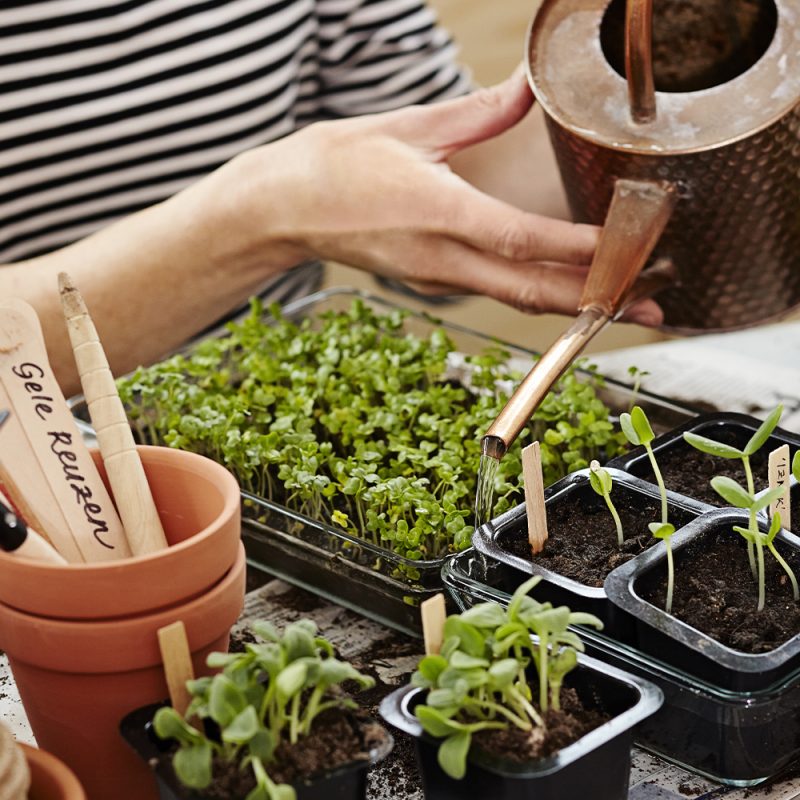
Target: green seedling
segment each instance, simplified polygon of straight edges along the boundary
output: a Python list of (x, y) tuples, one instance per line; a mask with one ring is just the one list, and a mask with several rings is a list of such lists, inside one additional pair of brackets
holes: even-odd
[[(441, 654), (424, 656), (412, 678), (413, 685), (428, 689), (426, 704), (415, 707), (415, 713), (425, 731), (442, 741), (438, 750), (438, 762), (446, 773), (457, 780), (463, 777), (473, 734), (480, 730), (508, 728), (512, 725), (524, 731), (545, 729), (544, 715), (550, 707), (559, 710), (561, 689), (565, 675), (577, 665), (577, 653), (584, 649), (577, 634), (568, 628), (572, 625), (591, 625), (601, 629), (602, 623), (592, 615), (537, 602), (527, 594), (541, 579), (537, 576), (522, 584), (513, 595), (507, 609), (495, 603), (481, 603), (459, 615), (449, 616), (445, 623)], [(534, 692), (528, 682), (528, 671), (533, 663), (536, 668), (538, 691)], [(533, 701), (534, 694), (538, 695), (538, 708)]]
[[(183, 717), (170, 707), (159, 708), (153, 722), (155, 732), (163, 739), (174, 739), (179, 744), (173, 760), (174, 771), (184, 785), (193, 789), (205, 789), (212, 781), (212, 766), (216, 759), (224, 764), (237, 763), (252, 769), (255, 787), (244, 800), (296, 800), (292, 786), (274, 783), (269, 777), (266, 766), (274, 760), (275, 750), (283, 740), (293, 744), (302, 738), (313, 734), (313, 723), (320, 713), (331, 708), (355, 708), (355, 702), (333, 689), (346, 681), (354, 681), (363, 689), (374, 685), (374, 679), (360, 673), (348, 663), (335, 659), (332, 644), (316, 635), (316, 625), (309, 619), (288, 624), (281, 635), (269, 622), (255, 622), (252, 629), (265, 642), (247, 645), (244, 654), (211, 653), (207, 665), (222, 670), (217, 675), (187, 682), (193, 699)], [(218, 727), (220, 737), (210, 738), (201, 732), (203, 725), (194, 726), (188, 720), (211, 721)]]
[(643, 370), (635, 366), (630, 366), (627, 371), (633, 380), (632, 387), (631, 397), (629, 405), (629, 412), (636, 404), (637, 398), (640, 391), (643, 378), (651, 374), (649, 371)]
[(653, 450), (652, 445), (655, 435), (644, 411), (640, 406), (634, 406), (630, 413), (624, 413), (620, 415), (620, 426), (626, 439), (635, 446), (643, 446), (646, 451), (659, 488), (661, 500), (661, 525), (668, 524), (668, 513), (666, 487)]
[[(348, 310), (322, 313), (298, 323), (284, 318), (276, 307), (268, 315), (257, 300), (247, 318), (229, 325), (225, 336), (206, 340), (187, 353), (137, 371), (119, 382), (119, 390), (139, 441), (195, 451), (225, 464), (236, 476), (243, 490), (415, 561), (437, 559), (470, 546), (481, 437), (499, 413), (520, 376), (508, 366), (509, 352), (495, 346), (465, 360), (470, 390), (454, 380), (449, 364), (457, 354), (455, 344), (440, 327), (422, 336), (409, 331), (404, 312), (378, 313), (359, 299)], [(522, 503), (521, 447), (539, 439), (545, 486), (572, 471), (621, 452), (622, 440), (609, 421), (609, 410), (598, 397), (599, 377), (569, 369), (550, 392), (499, 467), (494, 486), (494, 515)], [(248, 514), (269, 514), (255, 499), (245, 502)], [(420, 577), (413, 566), (402, 566), (403, 576), (413, 581)]]
[(792, 473), (796, 480), (800, 483), (800, 450), (795, 452), (792, 464)]
[[(686, 442), (696, 449), (707, 454), (726, 459), (740, 459), (743, 465), (746, 480), (747, 494), (752, 497), (755, 493), (755, 488), (750, 459), (766, 442), (778, 424), (784, 407), (780, 403), (767, 417), (751, 437), (743, 449), (739, 449), (733, 446), (690, 432), (683, 433), (683, 437)], [(754, 576), (758, 581), (758, 569), (753, 541), (748, 540), (748, 556), (751, 570)]]
[(667, 559), (667, 592), (665, 606), (665, 611), (669, 614), (672, 609), (674, 585), (674, 565), (671, 538), (675, 531), (675, 526), (670, 523), (649, 523), (648, 527), (654, 538), (665, 540)]
[(596, 493), (603, 497), (614, 521), (617, 535), (618, 547), (623, 547), (624, 537), (622, 524), (618, 513), (612, 501), (610, 496), (613, 486), (612, 478), (609, 472), (600, 466), (598, 461), (595, 460), (590, 463), (590, 485)]
[(774, 539), (780, 529), (780, 513), (774, 515), (767, 533), (760, 531), (757, 514), (782, 496), (787, 489), (784, 485), (767, 491), (759, 498), (732, 479), (725, 476), (717, 476), (711, 480), (711, 485), (724, 500), (731, 505), (748, 511), (748, 527), (734, 526), (734, 530), (746, 539), (750, 551), (755, 551), (756, 569), (755, 573), (758, 589), (758, 601), (757, 610), (762, 611), (765, 605), (765, 580), (764, 547), (766, 546), (787, 574), (791, 582), (795, 601), (800, 599), (797, 580), (791, 568), (780, 555), (774, 545)]

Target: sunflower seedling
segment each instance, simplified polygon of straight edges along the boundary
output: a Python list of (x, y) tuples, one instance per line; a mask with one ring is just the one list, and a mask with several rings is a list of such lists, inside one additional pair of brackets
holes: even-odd
[(620, 425), (623, 433), (627, 440), (635, 446), (643, 446), (646, 451), (659, 488), (661, 499), (661, 524), (665, 525), (668, 521), (668, 514), (666, 488), (652, 446), (655, 435), (644, 411), (640, 406), (634, 406), (630, 413), (624, 413), (620, 415)]
[(760, 530), (757, 517), (758, 512), (766, 508), (786, 492), (786, 486), (781, 486), (767, 491), (758, 499), (734, 480), (725, 476), (717, 476), (711, 480), (711, 485), (720, 496), (731, 505), (748, 511), (748, 527), (734, 526), (734, 530), (745, 538), (750, 552), (755, 551), (756, 568), (755, 575), (758, 587), (758, 611), (763, 610), (765, 603), (765, 582), (764, 547), (766, 546), (787, 574), (791, 582), (795, 601), (800, 599), (797, 580), (791, 568), (781, 556), (774, 545), (774, 539), (780, 529), (780, 513), (773, 516), (768, 533), (764, 533)]
[[(568, 626), (578, 624), (602, 627), (602, 622), (592, 615), (537, 602), (527, 594), (541, 579), (537, 576), (522, 584), (514, 593), (507, 609), (495, 603), (481, 603), (458, 615), (447, 617), (444, 630), (444, 641), (440, 654), (424, 656), (412, 678), (412, 684), (428, 690), (426, 703), (416, 707), (415, 714), (426, 732), (441, 741), (437, 756), (440, 767), (452, 778), (459, 779), (464, 776), (473, 734), (482, 730), (517, 728), (538, 737), (544, 734), (547, 709), (559, 710), (561, 689), (564, 678), (577, 664), (577, 653), (583, 650), (582, 641)], [(538, 685), (532, 689), (527, 679), (530, 665), (535, 665)], [(538, 704), (534, 705), (534, 694), (538, 695)]]
[(611, 493), (613, 486), (613, 481), (609, 472), (605, 469), (601, 467), (598, 461), (593, 460), (590, 465), (590, 473), (589, 477), (591, 486), (598, 495), (602, 496), (611, 514), (615, 524), (618, 546), (623, 547), (624, 537), (622, 524), (618, 513), (611, 499)]
[(670, 523), (649, 523), (648, 527), (654, 538), (665, 540), (667, 560), (667, 592), (665, 606), (665, 611), (671, 614), (674, 588), (674, 563), (671, 542), (671, 538), (675, 531), (675, 526)]
[[(726, 459), (740, 459), (743, 465), (746, 481), (746, 492), (751, 498), (755, 493), (755, 488), (750, 459), (766, 442), (778, 424), (784, 407), (780, 403), (767, 417), (753, 434), (742, 450), (738, 448), (692, 432), (684, 432), (683, 437), (686, 442), (699, 451), (710, 455)], [(753, 576), (758, 580), (758, 569), (753, 541), (748, 538), (748, 556)], [(736, 506), (743, 508), (747, 506)]]
[[(373, 679), (360, 673), (348, 663), (335, 659), (332, 644), (316, 635), (317, 629), (313, 620), (301, 620), (286, 626), (282, 635), (268, 622), (255, 622), (252, 630), (266, 642), (246, 645), (244, 654), (211, 653), (207, 665), (223, 670), (215, 676), (189, 681), (187, 686), (193, 698), (183, 717), (171, 707), (160, 708), (153, 719), (154, 730), (161, 739), (175, 739), (179, 746), (172, 761), (177, 778), (188, 788), (202, 790), (212, 782), (212, 767), (218, 764), (239, 764), (252, 770), (254, 787), (245, 800), (296, 800), (292, 786), (271, 781), (266, 766), (274, 760), (277, 747), (283, 741), (293, 744), (313, 733), (313, 723), (320, 713), (331, 708), (355, 708), (355, 702), (335, 690), (343, 681), (354, 681), (363, 689), (374, 685)], [(214, 722), (220, 736), (210, 737), (187, 721), (191, 719)]]

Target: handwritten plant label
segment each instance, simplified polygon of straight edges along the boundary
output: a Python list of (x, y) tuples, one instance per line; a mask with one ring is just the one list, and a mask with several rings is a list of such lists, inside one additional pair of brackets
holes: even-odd
[(791, 471), (790, 462), (790, 450), (789, 445), (785, 444), (771, 452), (769, 456), (769, 489), (785, 486), (786, 490), (783, 495), (773, 502), (770, 506), (770, 517), (774, 516), (776, 512), (780, 514), (782, 528), (791, 529), (791, 511), (789, 485)]
[(37, 316), (32, 308), (18, 301), (0, 305), (0, 381), (12, 416), (16, 423), (17, 452), (3, 452), (4, 473), (13, 479), (17, 491), (25, 497), (26, 505), (35, 512), (40, 530), (69, 561), (99, 562), (129, 557), (131, 553), (124, 531), (110, 496), (84, 443), (49, 365)]

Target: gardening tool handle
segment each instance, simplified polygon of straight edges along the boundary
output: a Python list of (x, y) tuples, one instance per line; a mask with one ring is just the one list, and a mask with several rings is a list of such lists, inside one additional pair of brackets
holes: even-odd
[(656, 117), (656, 105), (652, 57), (652, 0), (627, 0), (625, 23), (625, 60), (630, 112), (634, 123), (645, 124), (653, 122)]
[(579, 305), (580, 313), (571, 325), (550, 347), (533, 366), (483, 437), (482, 450), (485, 455), (498, 459), (503, 456), (555, 382), (594, 336), (619, 312), (666, 224), (676, 201), (676, 193), (672, 184), (646, 181), (618, 180)]

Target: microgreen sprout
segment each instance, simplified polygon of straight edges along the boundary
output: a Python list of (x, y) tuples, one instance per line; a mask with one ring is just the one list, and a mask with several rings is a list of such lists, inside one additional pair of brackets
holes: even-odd
[[(684, 432), (683, 437), (686, 442), (699, 451), (710, 455), (726, 459), (740, 459), (743, 465), (746, 481), (746, 494), (753, 498), (755, 491), (755, 487), (750, 459), (766, 442), (779, 422), (784, 407), (780, 403), (767, 417), (750, 438), (743, 449), (738, 448), (692, 432)], [(760, 581), (754, 546), (754, 539), (747, 539), (748, 556), (752, 573), (755, 579)], [(744, 508), (748, 506), (737, 506)]]
[(654, 538), (665, 540), (667, 560), (667, 592), (665, 606), (665, 612), (671, 613), (672, 608), (674, 585), (674, 563), (671, 542), (671, 538), (675, 531), (675, 526), (670, 523), (649, 523), (648, 527)]
[(659, 468), (652, 445), (655, 435), (644, 411), (640, 406), (634, 406), (630, 413), (624, 413), (620, 415), (620, 425), (623, 433), (627, 440), (635, 446), (643, 446), (646, 451), (659, 488), (661, 499), (661, 525), (668, 523), (668, 513), (666, 489), (662, 474)]
[(631, 397), (629, 407), (630, 411), (636, 404), (637, 397), (640, 391), (643, 378), (651, 374), (649, 371), (644, 370), (632, 365), (626, 370), (633, 380)]
[(765, 582), (764, 547), (766, 546), (787, 574), (791, 582), (795, 600), (800, 599), (797, 580), (791, 568), (780, 555), (774, 545), (774, 539), (780, 529), (780, 513), (773, 515), (768, 533), (761, 532), (758, 522), (757, 514), (782, 496), (786, 490), (785, 486), (776, 487), (765, 492), (758, 498), (731, 478), (724, 476), (717, 476), (711, 480), (711, 485), (723, 499), (731, 505), (748, 511), (748, 527), (733, 526), (734, 530), (746, 539), (750, 552), (754, 547), (756, 559), (756, 569), (755, 576), (758, 588), (758, 601), (757, 610), (762, 611), (765, 605)]
[[(455, 344), (441, 327), (420, 336), (407, 330), (405, 313), (394, 310), (380, 314), (358, 298), (346, 311), (324, 311), (297, 323), (283, 317), (276, 306), (267, 315), (259, 301), (253, 301), (250, 316), (229, 325), (225, 336), (204, 340), (188, 352), (132, 374), (117, 385), (140, 443), (163, 444), (200, 453), (223, 463), (236, 475), (242, 490), (385, 548), (411, 561), (436, 559), (469, 546), (481, 438), (503, 406), (519, 376), (508, 365), (509, 352), (495, 346), (465, 360), (472, 392), (453, 378), (450, 358), (456, 355)], [(595, 458), (606, 460), (621, 451), (622, 439), (609, 420), (609, 411), (596, 394), (602, 380), (585, 367), (582, 376), (570, 368), (546, 397), (516, 444), (501, 462), (494, 485), (494, 515), (522, 502), (521, 446), (539, 439), (546, 486)], [(413, 567), (402, 566), (402, 576), (413, 581), (419, 576)], [(254, 501), (246, 501), (247, 513), (266, 514)]]
[(613, 481), (609, 472), (605, 469), (601, 467), (598, 461), (594, 460), (590, 463), (590, 473), (589, 477), (591, 486), (596, 493), (603, 497), (615, 523), (617, 536), (618, 546), (622, 548), (624, 541), (624, 536), (622, 524), (618, 513), (612, 501), (610, 496), (613, 486)]
[[(438, 762), (446, 773), (456, 779), (463, 778), (473, 733), (482, 730), (515, 727), (534, 735), (545, 728), (544, 716), (550, 707), (559, 710), (561, 689), (565, 675), (578, 664), (576, 652), (583, 651), (582, 641), (568, 626), (578, 624), (602, 628), (602, 622), (592, 615), (537, 602), (527, 594), (541, 579), (537, 575), (521, 585), (513, 595), (507, 609), (495, 603), (480, 603), (459, 615), (447, 617), (444, 629), (444, 639), (440, 654), (424, 656), (412, 678), (412, 685), (428, 689), (426, 704), (415, 707), (415, 713), (425, 731), (435, 738), (442, 739), (438, 752)], [(534, 704), (527, 673), (532, 662), (536, 667), (538, 682), (538, 709)]]
[[(317, 629), (313, 620), (302, 620), (287, 625), (281, 635), (269, 622), (255, 622), (252, 630), (266, 642), (246, 645), (245, 653), (211, 653), (207, 665), (223, 670), (216, 675), (187, 682), (193, 698), (183, 717), (170, 707), (159, 708), (153, 722), (155, 732), (163, 739), (175, 739), (179, 747), (173, 759), (174, 772), (185, 786), (194, 789), (205, 789), (212, 781), (212, 766), (215, 758), (226, 764), (239, 763), (252, 769), (255, 786), (245, 800), (295, 800), (295, 791), (291, 786), (273, 783), (266, 771), (280, 742), (294, 743), (313, 732), (313, 723), (320, 713), (331, 708), (355, 708), (355, 702), (333, 689), (345, 681), (354, 681), (363, 689), (374, 685), (373, 679), (360, 673), (348, 663), (335, 658), (332, 644), (316, 635)], [(219, 728), (219, 737), (211, 738), (187, 721), (212, 721)]]
[(800, 450), (795, 452), (792, 464), (792, 473), (797, 481), (800, 482)]

